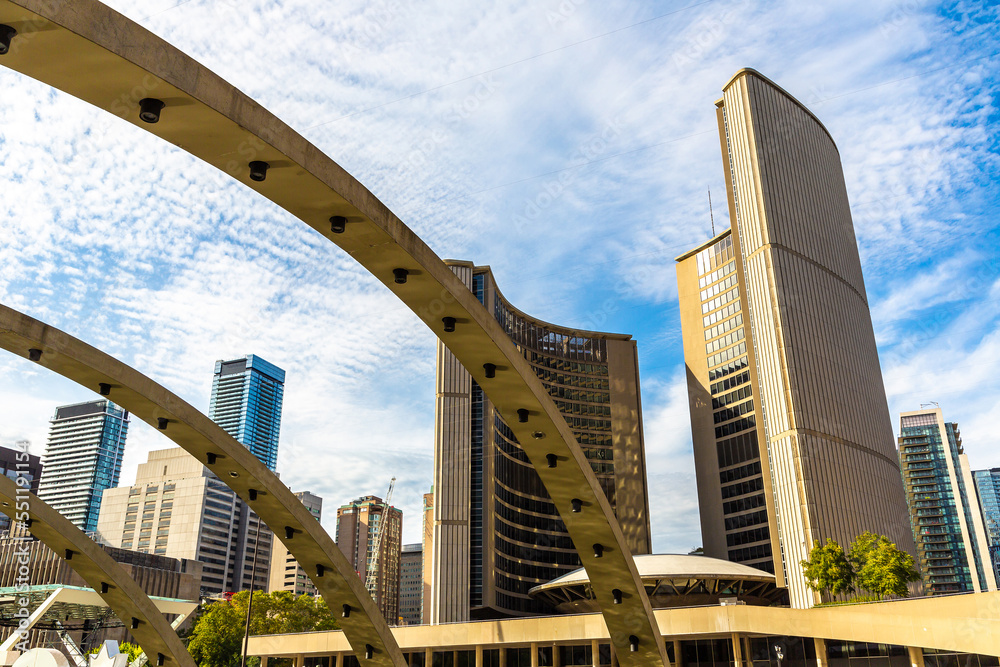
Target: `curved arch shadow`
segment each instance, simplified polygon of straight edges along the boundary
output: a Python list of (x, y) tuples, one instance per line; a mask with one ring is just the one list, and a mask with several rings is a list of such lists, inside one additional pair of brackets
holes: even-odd
[(39, 364), (94, 391), (103, 382), (111, 386), (109, 398), (161, 432), (198, 459), (240, 496), (276, 534), (306, 571), (331, 609), (349, 608), (352, 613), (338, 620), (361, 663), (386, 667), (405, 667), (403, 656), (387, 624), (353, 568), (334, 541), (315, 518), (281, 481), (245, 447), (206, 416), (174, 394), (137, 371), (72, 336), (0, 304), (0, 347), (21, 356), (40, 353)]
[[(428, 325), (471, 374), (510, 425), (560, 513), (592, 582), (600, 589), (596, 596), (622, 665), (670, 665), (653, 612), (620, 527), (576, 439), (537, 376), (498, 323), (433, 251), (354, 177), (267, 110), (182, 52), (96, 0), (75, 0), (70, 4), (43, 0), (0, 0), (0, 23), (34, 26), (36, 31), (15, 38), (0, 63), (108, 111), (181, 148), (260, 193), (338, 245), (375, 276)], [(139, 121), (139, 98), (154, 97), (169, 102), (154, 125)], [(250, 180), (249, 161), (273, 164), (264, 181)], [(487, 379), (483, 364), (509, 369)], [(399, 268), (410, 272), (404, 283), (394, 280)], [(558, 468), (548, 468), (546, 455), (556, 455)], [(613, 604), (612, 589), (622, 591), (621, 604)], [(571, 504), (578, 504), (584, 511), (570, 512)], [(527, 421), (517, 418), (526, 409)]]
[(0, 474), (0, 511), (9, 516), (13, 522), (26, 517), (31, 520), (27, 530), (58, 555), (99, 594), (122, 621), (131, 625), (130, 631), (149, 658), (149, 665), (195, 667), (195, 663), (174, 630), (133, 578), (100, 546), (56, 510), (6, 476)]

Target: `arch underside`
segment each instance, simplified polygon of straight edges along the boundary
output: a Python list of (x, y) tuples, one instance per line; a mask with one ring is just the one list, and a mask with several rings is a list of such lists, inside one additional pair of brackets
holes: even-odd
[[(346, 251), (420, 317), (466, 367), (510, 425), (557, 507), (592, 581), (599, 582), (597, 598), (622, 665), (668, 665), (662, 638), (617, 520), (575, 438), (530, 366), (494, 319), (440, 259), (420, 239), (351, 175), (273, 115), (204, 67), (132, 21), (94, 0), (55, 3), (44, 0), (0, 0), (0, 21), (19, 31), (0, 63), (121, 117), (202, 159), (276, 203)], [(137, 383), (126, 398), (113, 393), (111, 398), (153, 425), (159, 416), (174, 417), (180, 437), (169, 436), (204, 461), (208, 446), (219, 447), (222, 430), (172, 394), (126, 366), (60, 332), (21, 316), (24, 326), (50, 338), (42, 364), (92, 388), (119, 372)], [(344, 629), (360, 658), (366, 643), (376, 647), (375, 660), (402, 664), (402, 655), (380, 617), (372, 619), (363, 633), (353, 620), (377, 613), (360, 599), (359, 613), (344, 620)], [(288, 489), (279, 483), (250, 505), (281, 538), (285, 519), (312, 533), (318, 522), (303, 523), (302, 503), (287, 504)], [(309, 574), (332, 606), (344, 596), (370, 599), (355, 577), (319, 577)], [(286, 545), (308, 570), (316, 563), (336, 561), (339, 551), (325, 532), (313, 535), (316, 545), (298, 552), (294, 538)], [(138, 120), (137, 90), (166, 102), (159, 121), (151, 125)], [(234, 451), (227, 455), (259, 484), (270, 474), (255, 458)], [(272, 164), (264, 182), (250, 181), (247, 158)], [(220, 476), (247, 501), (247, 477), (232, 479), (224, 468)], [(348, 221), (342, 234), (331, 231), (330, 216), (343, 216)], [(10, 351), (26, 357), (30, 335)], [(395, 283), (394, 269), (408, 270), (406, 283)], [(483, 364), (496, 365), (496, 378), (486, 378)], [(621, 590), (621, 604), (612, 604), (611, 589)], [(547, 467), (548, 454), (557, 456), (557, 468)], [(569, 512), (573, 500), (580, 501), (582, 512)], [(602, 557), (596, 559), (591, 545), (603, 546)], [(148, 387), (163, 403), (151, 401), (144, 389)], [(518, 410), (527, 410), (527, 421), (518, 421)], [(447, 331), (443, 319), (453, 319), (453, 331)]]

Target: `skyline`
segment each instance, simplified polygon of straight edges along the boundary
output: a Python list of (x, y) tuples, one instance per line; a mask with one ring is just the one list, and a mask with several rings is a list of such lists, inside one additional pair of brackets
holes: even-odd
[[(997, 203), (994, 103), (951, 111), (949, 103), (988, 95), (990, 58), (973, 62), (985, 79), (972, 84), (955, 69), (931, 71), (988, 52), (998, 39), (984, 32), (989, 16), (966, 21), (955, 42), (982, 40), (975, 53), (954, 54), (954, 43), (937, 38), (948, 25), (918, 11), (893, 14), (842, 40), (829, 59), (854, 62), (847, 72), (815, 71), (819, 64), (766, 56), (736, 35), (748, 3), (705, 3), (647, 24), (558, 51), (494, 73), (330, 123), (326, 116), (338, 117), (608, 31), (677, 9), (668, 3), (641, 16), (581, 5), (558, 21), (548, 16), (559, 3), (483, 17), (479, 25), (498, 29), (470, 59), (441, 74), (420, 63), (401, 68), (398, 38), (427, 27), (404, 17), (383, 21), (377, 39), (354, 23), (358, 43), (378, 58), (341, 55), (334, 72), (317, 64), (325, 49), (348, 43), (336, 32), (320, 45), (321, 28), (334, 28), (333, 8), (319, 8), (302, 47), (280, 39), (267, 48), (278, 72), (259, 71), (249, 41), (272, 3), (251, 5), (247, 22), (221, 37), (211, 30), (233, 12), (195, 1), (158, 13), (143, 23), (260, 100), (351, 171), (441, 255), (493, 265), (507, 297), (532, 316), (586, 328), (632, 333), (638, 340), (652, 506), (680, 507), (680, 516), (653, 515), (654, 551), (685, 551), (700, 544), (672, 262), (675, 255), (709, 237), (706, 185), (712, 186), (717, 229), (726, 224), (724, 186), (712, 108), (728, 78), (741, 66), (754, 66), (808, 104), (832, 133), (844, 162), (892, 414), (935, 399), (964, 430), (974, 469), (1000, 465), (988, 439), (996, 404), (998, 267), (988, 248), (998, 230), (970, 224)], [(2, 223), (0, 300), (119, 356), (207, 412), (211, 363), (252, 351), (290, 371), (278, 469), (293, 490), (309, 490), (335, 502), (380, 491), (388, 475), (416, 471), (397, 491), (409, 525), (403, 542), (416, 542), (421, 497), (432, 477), (434, 337), (346, 256), (271, 204), (256, 212), (262, 200), (173, 148), (42, 85), (0, 68), (2, 85), (16, 93), (0, 101), (3, 192), (13, 192), (10, 218)], [(17, 358), (3, 358), (5, 416), (0, 445), (28, 436), (39, 454), (53, 407), (93, 397)], [(144, 424), (135, 424), (121, 480), (127, 484), (146, 451), (170, 446)], [(824, 23), (809, 11), (845, 15), (847, 8), (792, 8), (798, 28)], [(689, 57), (699, 35), (713, 35), (724, 56)], [(857, 53), (861, 45), (915, 31), (914, 42)], [(957, 377), (974, 368), (955, 393), (928, 370), (947, 368)], [(598, 159), (585, 167), (494, 189), (500, 185), (581, 162)], [(520, 223), (546, 201), (546, 226)], [(298, 50), (307, 50), (302, 80), (290, 76)], [(517, 26), (535, 30), (524, 43), (506, 43)], [(137, 3), (112, 3), (136, 19), (145, 16)], [(857, 3), (855, 23), (871, 17), (877, 8)], [(373, 451), (393, 469), (360, 465)], [(952, 349), (940, 344), (952, 330), (964, 335)], [(579, 65), (602, 65), (594, 84)], [(661, 118), (663, 105), (678, 105), (677, 117)], [(639, 55), (611, 52), (627, 42)], [(663, 44), (681, 45), (664, 54), (649, 53)], [(538, 270), (520, 271), (528, 257), (539, 263)], [(797, 54), (821, 48), (799, 40)], [(892, 57), (908, 51), (914, 60), (898, 62)], [(890, 119), (905, 131), (892, 136)], [(322, 468), (345, 473), (331, 480)], [(332, 465), (344, 457), (354, 469)]]

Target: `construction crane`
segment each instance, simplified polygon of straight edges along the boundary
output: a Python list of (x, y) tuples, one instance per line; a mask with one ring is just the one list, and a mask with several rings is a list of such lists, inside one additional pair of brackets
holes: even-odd
[[(377, 582), (378, 570), (380, 564), (381, 546), (384, 530), (388, 517), (390, 504), (396, 478), (392, 477), (390, 481), (383, 508), (382, 515), (377, 526), (374, 529), (372, 558), (367, 570), (365, 586), (369, 594), (375, 599)], [(369, 511), (369, 521), (371, 521), (372, 514)]]

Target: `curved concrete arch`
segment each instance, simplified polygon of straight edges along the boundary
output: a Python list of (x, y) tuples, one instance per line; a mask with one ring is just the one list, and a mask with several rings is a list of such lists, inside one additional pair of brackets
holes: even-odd
[(12, 521), (30, 520), (28, 531), (56, 553), (101, 596), (122, 622), (130, 626), (130, 631), (149, 659), (149, 665), (195, 667), (195, 663), (172, 627), (134, 580), (106, 551), (56, 510), (6, 476), (0, 474), (0, 512), (9, 515)]
[(338, 621), (362, 664), (383, 667), (405, 667), (405, 662), (386, 622), (351, 565), (330, 536), (315, 518), (281, 481), (245, 447), (209, 418), (174, 394), (132, 368), (70, 335), (0, 304), (0, 348), (36, 361), (41, 365), (96, 392), (104, 385), (109, 399), (151, 425), (205, 464), (244, 500), (274, 532), (308, 573), (331, 609), (350, 611)]
[[(19, 31), (0, 63), (119, 116), (185, 150), (257, 191), (336, 243), (389, 288), (441, 338), (477, 381), (510, 425), (559, 510), (592, 581), (601, 583), (597, 598), (623, 665), (669, 665), (649, 602), (619, 526), (575, 438), (543, 386), (497, 322), (432, 250), (350, 174), (268, 111), (203, 66), (137, 24), (94, 0), (0, 0), (0, 22)], [(152, 97), (166, 104), (154, 125), (139, 120), (139, 101)], [(250, 179), (250, 162), (269, 164), (265, 180)], [(496, 376), (487, 379), (484, 364), (496, 366)], [(549, 469), (545, 456), (555, 454), (558, 466)], [(582, 511), (570, 512), (571, 505), (582, 506)]]

